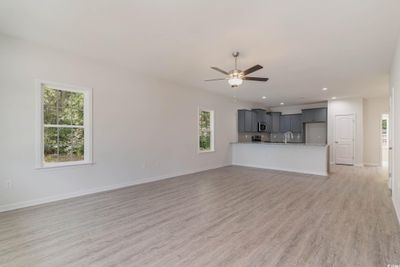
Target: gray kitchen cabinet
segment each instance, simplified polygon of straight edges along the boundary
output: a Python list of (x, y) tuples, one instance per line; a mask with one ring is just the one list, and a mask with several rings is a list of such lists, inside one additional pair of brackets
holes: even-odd
[(284, 133), (291, 130), (291, 115), (281, 115), (280, 118), (279, 132)]
[(325, 108), (315, 108), (313, 109), (306, 109), (302, 110), (303, 114), (303, 122), (307, 123), (316, 122), (326, 122), (327, 120), (327, 109)]
[(258, 120), (257, 113), (253, 111), (251, 111), (251, 132), (257, 132), (258, 130)]
[(257, 123), (258, 122), (265, 122), (266, 118), (266, 111), (262, 109), (252, 109), (252, 110), (255, 114)]
[(302, 120), (303, 115), (301, 114), (293, 114), (291, 115), (290, 116), (290, 127), (292, 132), (295, 133), (299, 133), (303, 132), (303, 118)]
[(303, 122), (311, 122), (315, 120), (314, 117), (315, 117), (315, 113), (313, 109), (305, 109), (307, 110), (302, 110), (303, 114)]
[(254, 113), (255, 119), (253, 120), (254, 124), (253, 127), (253, 131), (257, 132), (258, 130), (258, 124), (259, 122), (266, 123), (267, 117), (267, 115), (266, 110), (262, 109), (253, 109), (252, 112)]
[(280, 119), (281, 113), (279, 112), (271, 112), (272, 126), (271, 132), (274, 133), (279, 133), (280, 131)]
[(321, 122), (326, 122), (327, 120), (327, 109), (325, 108), (320, 108), (315, 111), (315, 117), (316, 121)]
[(252, 132), (253, 130), (254, 120), (253, 122), (254, 118), (253, 112), (252, 112), (249, 110), (245, 110), (245, 132)]
[(242, 109), (244, 110), (238, 110), (238, 132), (256, 132), (257, 130), (258, 125), (257, 124), (257, 118), (256, 113), (250, 110), (246, 110)]
[(300, 133), (303, 131), (303, 127), (302, 114), (289, 114), (287, 115), (281, 115), (280, 118), (280, 123), (279, 132), (284, 133), (288, 131), (290, 131), (294, 133)]
[(271, 114), (267, 114), (266, 117), (266, 122), (265, 120), (267, 127), (267, 132), (270, 133), (272, 132), (272, 116)]
[(238, 110), (238, 132), (245, 132), (245, 110)]

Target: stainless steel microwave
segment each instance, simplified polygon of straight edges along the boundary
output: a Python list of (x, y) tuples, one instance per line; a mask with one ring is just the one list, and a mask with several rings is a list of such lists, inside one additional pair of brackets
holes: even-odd
[(267, 124), (264, 122), (258, 122), (258, 132), (267, 132)]

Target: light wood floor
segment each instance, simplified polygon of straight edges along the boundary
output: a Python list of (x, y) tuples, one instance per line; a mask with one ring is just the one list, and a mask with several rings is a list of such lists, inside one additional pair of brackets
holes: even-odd
[(400, 264), (400, 230), (381, 170), (377, 168), (343, 167), (334, 167), (330, 178), (308, 175), (240, 167), (228, 167), (166, 180), (15, 211), (0, 213), (0, 266), (254, 266), (385, 266), (389, 264)]

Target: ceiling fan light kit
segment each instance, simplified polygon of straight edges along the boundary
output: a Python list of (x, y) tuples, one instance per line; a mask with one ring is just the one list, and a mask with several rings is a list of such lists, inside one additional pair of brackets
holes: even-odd
[(211, 69), (215, 70), (224, 74), (228, 76), (229, 77), (224, 78), (210, 79), (204, 81), (211, 81), (228, 80), (229, 85), (232, 87), (237, 87), (243, 83), (243, 80), (257, 81), (261, 81), (264, 82), (268, 81), (268, 78), (254, 77), (249, 77), (245, 76), (263, 68), (261, 65), (256, 65), (244, 71), (237, 69), (237, 59), (239, 55), (239, 52), (233, 52), (232, 55), (235, 59), (235, 69), (228, 72), (221, 69), (217, 67), (211, 67)]

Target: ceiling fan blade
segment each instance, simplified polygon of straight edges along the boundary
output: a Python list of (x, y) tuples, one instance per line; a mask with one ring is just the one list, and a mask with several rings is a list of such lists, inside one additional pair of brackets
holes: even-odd
[(243, 70), (243, 75), (246, 75), (261, 69), (264, 68), (260, 65), (256, 65), (252, 67), (244, 71)]
[(204, 81), (214, 81), (225, 80), (228, 78), (216, 78), (214, 79), (208, 79)]
[(243, 80), (248, 80), (257, 81), (261, 81), (265, 82), (269, 80), (269, 78), (253, 77), (243, 77)]
[(211, 67), (211, 69), (213, 69), (224, 74), (229, 75), (229, 73), (217, 67)]

